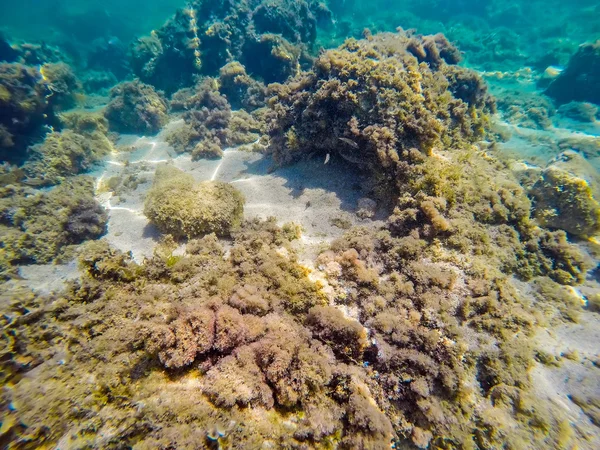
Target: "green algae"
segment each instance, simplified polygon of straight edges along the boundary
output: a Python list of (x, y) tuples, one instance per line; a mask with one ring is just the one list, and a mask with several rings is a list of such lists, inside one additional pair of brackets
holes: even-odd
[[(318, 257), (316, 270), (301, 264), (292, 241), (302, 236), (299, 225), (277, 226), (275, 219), (242, 222), (243, 197), (226, 183), (202, 182), (169, 165), (159, 166), (143, 212), (167, 236), (141, 265), (102, 241), (88, 243), (78, 255), (83, 277), (70, 283), (64, 292), (44, 297), (16, 291), (2, 320), (6, 348), (0, 361), (2, 380), (11, 384), (1, 395), (3, 434), (17, 448), (40, 446), (163, 448), (257, 448), (261, 445), (290, 448), (386, 448), (410, 445), (422, 448), (527, 448), (532, 441), (548, 447), (572, 445), (573, 430), (561, 413), (542, 399), (534, 399), (529, 371), (536, 360), (553, 364), (552, 356), (534, 349), (530, 341), (542, 319), (577, 320), (577, 307), (565, 286), (581, 283), (590, 267), (584, 255), (568, 241), (565, 233), (543, 230), (530, 218), (531, 200), (503, 165), (472, 143), (484, 136), (492, 104), (478, 75), (454, 66), (457, 51), (441, 35), (420, 37), (402, 33), (349, 42), (319, 56), (312, 72), (304, 72), (287, 84), (270, 86), (269, 151), (281, 165), (321, 152), (337, 156), (364, 169), (370, 177), (372, 191), (394, 209), (384, 226), (351, 228)], [(234, 128), (245, 142), (260, 135), (266, 128), (247, 113), (233, 114), (216, 89), (227, 90), (224, 84), (201, 83), (183, 108), (189, 108), (185, 133), (171, 138), (185, 149), (192, 142), (194, 157), (219, 154)], [(78, 212), (69, 206), (76, 191), (68, 180), (34, 205), (48, 204), (38, 215), (30, 205), (17, 213), (7, 232), (10, 249), (39, 222), (53, 231), (30, 251), (39, 261), (66, 257), (64, 230), (86, 239), (98, 235), (100, 221), (87, 228), (69, 222)], [(104, 128), (103, 122), (69, 116), (63, 137)], [(513, 277), (534, 281), (539, 297), (534, 305), (518, 289)], [(289, 62), (286, 70), (296, 70), (298, 55), (286, 53), (286, 45), (278, 45), (273, 56)], [(592, 416), (597, 410), (594, 398), (577, 400)], [(242, 84), (249, 84), (239, 66), (228, 68)], [(196, 129), (207, 118), (219, 125), (206, 130)], [(176, 251), (177, 241), (187, 240), (185, 252)], [(3, 217), (12, 215), (9, 202), (2, 207)], [(198, 113), (214, 100), (214, 111)], [(17, 195), (28, 206), (25, 187)], [(372, 96), (373, 87), (382, 88), (382, 96)], [(10, 256), (9, 264), (25, 261)], [(459, 88), (467, 80), (471, 89)]]
[(171, 234), (177, 238), (185, 237), (190, 238), (197, 237), (214, 232), (218, 235), (227, 235), (240, 224), (243, 212), (244, 197), (231, 185), (222, 182), (214, 181), (195, 182), (192, 176), (187, 174), (180, 170), (168, 165), (162, 165), (157, 168), (154, 183), (146, 198), (144, 212), (151, 222), (157, 226), (163, 233)]
[(2, 188), (0, 203), (3, 221), (0, 226), (3, 231), (2, 247), (0, 251), (3, 259), (9, 265), (32, 263), (48, 263), (58, 259), (67, 259), (76, 245), (86, 240), (98, 238), (106, 231), (107, 216), (104, 210), (95, 200), (93, 196), (94, 183), (88, 176), (70, 179), (49, 192), (41, 192), (22, 187), (9, 186)]

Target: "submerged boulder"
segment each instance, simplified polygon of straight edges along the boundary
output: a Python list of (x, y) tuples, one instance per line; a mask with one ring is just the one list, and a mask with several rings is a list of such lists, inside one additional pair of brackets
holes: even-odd
[(573, 151), (567, 151), (557, 157), (555, 161), (544, 170), (536, 183), (531, 187), (531, 193), (534, 199), (534, 210), (535, 217), (541, 225), (550, 228), (561, 229), (576, 236), (585, 237), (590, 237), (600, 232), (600, 205), (598, 201), (598, 178), (593, 169), (582, 156)]
[(161, 232), (170, 234), (177, 238), (190, 238), (212, 233), (219, 235), (228, 235), (232, 229), (240, 224), (242, 219), (244, 199), (243, 195), (231, 185), (226, 183), (215, 181), (196, 182), (192, 176), (172, 166), (162, 165), (157, 168), (153, 187), (146, 198), (144, 212), (150, 221), (159, 228)]
[(108, 120), (111, 129), (124, 133), (156, 133), (167, 123), (167, 103), (163, 96), (151, 86), (136, 80), (132, 82), (124, 82), (114, 87), (110, 93), (111, 100), (106, 109), (105, 116)]
[(559, 104), (568, 103), (574, 101), (590, 102), (600, 104), (600, 40), (595, 41), (597, 42), (582, 44), (577, 51), (571, 58), (566, 68), (548, 87), (545, 93), (552, 98)]

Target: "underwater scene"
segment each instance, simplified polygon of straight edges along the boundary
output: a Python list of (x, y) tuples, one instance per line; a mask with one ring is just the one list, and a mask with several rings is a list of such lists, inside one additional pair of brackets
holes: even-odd
[(0, 18), (0, 449), (331, 449), (600, 450), (600, 3), (596, 0), (145, 0), (102, 1), (4, 0)]

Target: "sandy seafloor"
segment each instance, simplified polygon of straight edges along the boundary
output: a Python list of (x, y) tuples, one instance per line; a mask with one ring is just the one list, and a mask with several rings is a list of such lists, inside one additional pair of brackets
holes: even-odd
[[(246, 199), (244, 213), (246, 218), (275, 216), (279, 224), (293, 221), (303, 226), (303, 233), (298, 248), (302, 263), (309, 266), (320, 251), (346, 231), (332, 223), (341, 221), (353, 225), (377, 226), (378, 220), (385, 219), (387, 211), (378, 211), (373, 219), (361, 219), (356, 214), (357, 200), (363, 196), (359, 190), (360, 176), (344, 161), (332, 157), (328, 162), (313, 159), (300, 162), (290, 167), (273, 170), (269, 157), (243, 149), (227, 148), (222, 159), (192, 161), (188, 154), (179, 155), (165, 141), (165, 137), (172, 128), (181, 126), (182, 120), (175, 119), (156, 136), (121, 135), (116, 147), (129, 149), (108, 156), (91, 174), (97, 179), (97, 199), (109, 211), (108, 233), (102, 238), (119, 250), (131, 252), (137, 263), (152, 255), (160, 234), (148, 221), (143, 213), (144, 198), (153, 181), (156, 165), (169, 163), (193, 175), (196, 180), (217, 180), (231, 183), (243, 193)], [(559, 368), (536, 362), (531, 373), (537, 396), (550, 399), (557, 407), (564, 409), (571, 421), (588, 440), (578, 448), (600, 449), (600, 431), (570, 398), (577, 394), (590, 398), (600, 398), (600, 382), (595, 365), (600, 357), (600, 315), (583, 309), (579, 323), (565, 323), (559, 326), (540, 330), (536, 337), (535, 347), (555, 356), (576, 351), (580, 357), (576, 362), (563, 357)], [(598, 153), (584, 155), (600, 173), (600, 122), (583, 124), (568, 120), (555, 120), (555, 127), (543, 130), (526, 128), (507, 123), (497, 116), (497, 124), (511, 133), (510, 139), (498, 146), (498, 157), (512, 159), (529, 167), (545, 165), (565, 149), (555, 143), (571, 137), (598, 149)], [(65, 280), (79, 276), (75, 262), (64, 265), (33, 265), (19, 268), (23, 280), (12, 280), (8, 283), (23, 283), (41, 293), (60, 290)], [(116, 196), (104, 187), (109, 177), (135, 175), (138, 181), (136, 188)], [(517, 77), (500, 81), (495, 77), (487, 77), (494, 94), (494, 85), (526, 92), (534, 92), (533, 81)], [(600, 292), (600, 276), (597, 271), (591, 271), (587, 281), (571, 292), (585, 302), (585, 294)], [(524, 296), (530, 295), (528, 284), (515, 281)], [(578, 243), (585, 249), (590, 243)]]

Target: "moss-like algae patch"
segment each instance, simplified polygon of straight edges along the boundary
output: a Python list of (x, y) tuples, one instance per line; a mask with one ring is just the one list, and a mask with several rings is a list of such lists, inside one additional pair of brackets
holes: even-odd
[[(583, 282), (590, 266), (586, 257), (569, 242), (565, 233), (543, 230), (530, 218), (531, 202), (504, 165), (492, 158), (484, 145), (473, 145), (483, 135), (493, 104), (477, 74), (455, 66), (459, 53), (442, 35), (418, 36), (402, 32), (351, 40), (338, 49), (322, 53), (312, 69), (283, 84), (270, 86), (269, 111), (260, 117), (268, 122), (269, 150), (278, 165), (325, 154), (342, 159), (370, 175), (368, 189), (394, 211), (383, 226), (351, 228), (316, 259), (314, 270), (302, 265), (291, 241), (299, 236), (297, 226), (278, 227), (274, 220), (241, 222), (243, 197), (227, 183), (201, 182), (169, 165), (159, 166), (145, 205), (145, 215), (167, 236), (144, 265), (98, 241), (90, 244), (79, 255), (83, 276), (62, 293), (43, 298), (25, 290), (1, 298), (4, 307), (0, 380), (11, 387), (1, 393), (3, 438), (18, 448), (44, 445), (101, 448), (354, 448), (523, 449), (532, 447), (569, 448), (576, 434), (561, 410), (534, 396), (528, 371), (536, 360), (553, 362), (530, 342), (538, 325), (548, 320), (577, 320), (577, 305), (566, 286)], [(183, 145), (224, 145), (231, 119), (230, 107), (211, 79), (198, 85), (188, 100), (184, 92), (173, 99), (183, 107), (189, 136), (173, 137)], [(524, 297), (515, 278), (534, 281), (536, 299)], [(594, 400), (578, 400), (592, 416), (597, 409)], [(189, 238), (184, 253), (176, 252), (175, 239)]]
[(13, 264), (49, 263), (59, 258), (68, 258), (75, 246), (89, 239), (94, 239), (100, 236), (106, 231), (107, 217), (106, 213), (93, 197), (94, 181), (86, 176), (71, 179), (48, 192), (39, 192), (26, 187), (5, 186), (0, 191), (0, 228), (2, 236), (0, 250), (0, 267), (5, 274), (11, 273)]
[(219, 235), (228, 235), (232, 229), (238, 226), (242, 220), (244, 199), (241, 193), (232, 186), (226, 183), (214, 181), (195, 182), (192, 176), (187, 174), (180, 170), (168, 165), (162, 165), (157, 168), (153, 187), (148, 194), (145, 202), (144, 213), (163, 233), (170, 234), (177, 238), (185, 237), (190, 238), (200, 236), (214, 232)]

